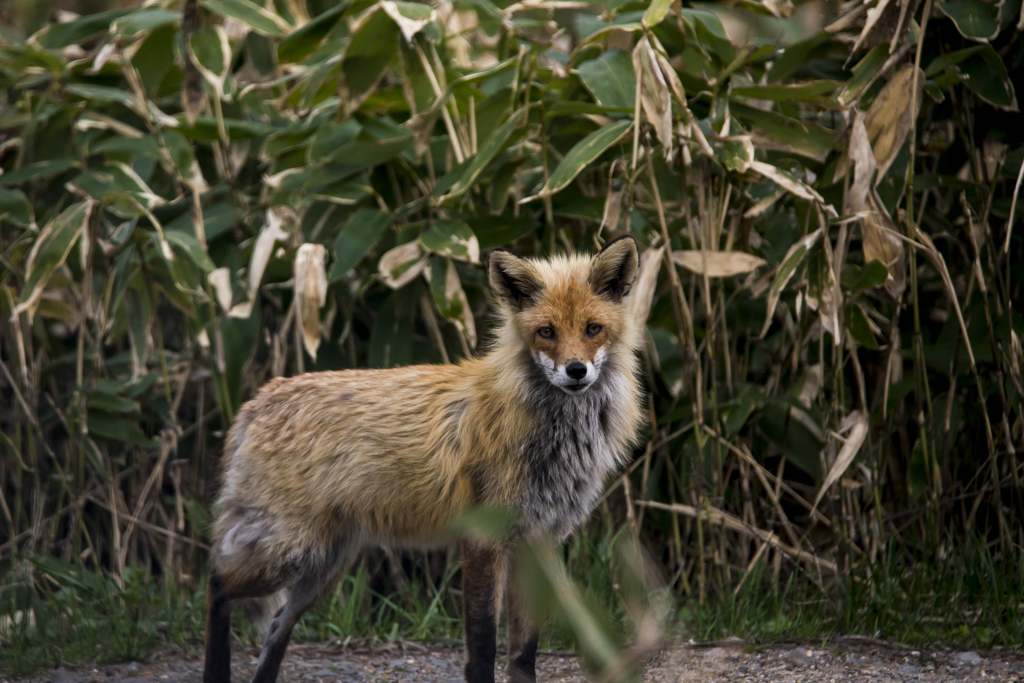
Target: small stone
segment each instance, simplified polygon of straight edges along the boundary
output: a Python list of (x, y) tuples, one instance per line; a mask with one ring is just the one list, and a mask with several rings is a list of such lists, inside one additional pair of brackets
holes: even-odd
[(898, 669), (898, 673), (903, 674), (917, 674), (921, 672), (920, 667), (912, 664), (903, 664)]
[(808, 648), (797, 648), (784, 654), (784, 658), (791, 664), (799, 666), (806, 666), (814, 663), (818, 660), (818, 655)]
[(728, 658), (729, 654), (725, 648), (720, 647), (716, 647), (708, 650), (704, 653), (704, 659), (711, 661), (723, 661)]
[(54, 671), (50, 678), (50, 683), (75, 683), (75, 679), (65, 668), (61, 667)]
[(140, 666), (138, 662), (133, 661), (128, 664), (124, 669), (125, 673), (135, 673), (140, 670)]
[(954, 654), (951, 659), (954, 662), (961, 665), (968, 665), (973, 666), (981, 663), (983, 660), (977, 652), (973, 651)]

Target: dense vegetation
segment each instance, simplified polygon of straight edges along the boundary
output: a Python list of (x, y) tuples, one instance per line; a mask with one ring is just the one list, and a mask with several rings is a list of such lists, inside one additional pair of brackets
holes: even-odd
[[(685, 626), (701, 637), (820, 635), (839, 629), (911, 639), (967, 639), (986, 644), (1024, 644), (1024, 513), (1019, 456), (1024, 445), (1023, 331), (1024, 230), (1017, 224), (1024, 144), (1016, 93), (1024, 83), (1021, 1), (870, 0), (845, 3), (742, 0), (727, 7), (656, 0), (460, 0), (427, 4), (381, 0), (159, 0), (77, 16), (65, 13), (29, 36), (11, 14), (0, 28), (0, 607), (14, 668), (70, 657), (130, 657), (162, 634), (188, 641), (198, 624), (209, 518), (224, 433), (242, 402), (270, 377), (327, 369), (451, 362), (486, 350), (490, 311), (485, 250), (500, 245), (528, 255), (593, 249), (627, 231), (646, 246), (656, 279), (644, 357), (650, 423), (630, 467), (566, 557), (593, 597), (621, 613), (607, 559), (615, 532), (636, 533)], [(348, 602), (335, 601), (304, 621), (304, 636), (457, 637), (451, 553), (377, 555), (345, 582)]]

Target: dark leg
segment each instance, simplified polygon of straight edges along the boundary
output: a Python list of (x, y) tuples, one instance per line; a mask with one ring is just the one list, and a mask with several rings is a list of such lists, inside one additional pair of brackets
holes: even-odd
[(230, 683), (230, 668), (231, 664), (230, 645), (230, 618), (232, 607), (232, 597), (226, 586), (223, 575), (215, 574), (209, 578), (207, 593), (207, 617), (205, 647), (205, 659), (203, 683)]
[(462, 583), (467, 662), (465, 668), (466, 683), (494, 683), (498, 608), (501, 593), (498, 589), (504, 577), (505, 554), (493, 546), (480, 544), (470, 540), (462, 540)]
[(359, 548), (340, 542), (330, 555), (320, 564), (311, 565), (289, 586), (287, 603), (270, 623), (264, 644), (260, 654), (253, 683), (274, 683), (294, 627), (303, 614), (334, 588), (340, 575), (345, 571)]
[(536, 681), (536, 656), (538, 644), (538, 630), (528, 614), (523, 596), (519, 573), (516, 569), (517, 565), (513, 557), (513, 570), (507, 582), (506, 591), (506, 614), (508, 625), (507, 637), (508, 647), (508, 675), (511, 683), (532, 683)]

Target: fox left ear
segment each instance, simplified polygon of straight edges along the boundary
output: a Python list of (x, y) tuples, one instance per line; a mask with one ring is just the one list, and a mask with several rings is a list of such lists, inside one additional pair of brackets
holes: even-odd
[(596, 294), (603, 296), (607, 296), (617, 301), (627, 295), (632, 285), (638, 269), (639, 256), (636, 241), (632, 236), (626, 235), (609, 242), (593, 259), (589, 277), (589, 283)]

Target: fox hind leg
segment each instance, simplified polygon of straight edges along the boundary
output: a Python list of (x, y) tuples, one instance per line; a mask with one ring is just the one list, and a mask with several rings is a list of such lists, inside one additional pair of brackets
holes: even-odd
[(339, 544), (321, 560), (315, 561), (303, 568), (289, 587), (287, 602), (270, 623), (252, 683), (274, 683), (294, 627), (303, 614), (332, 591), (341, 575), (349, 568), (359, 548), (355, 543), (344, 542)]
[(230, 683), (231, 660), (230, 647), (230, 617), (235, 601), (244, 598), (259, 597), (273, 592), (275, 588), (260, 580), (249, 578), (240, 578), (237, 573), (216, 573), (210, 576), (207, 587), (207, 616), (203, 683)]

